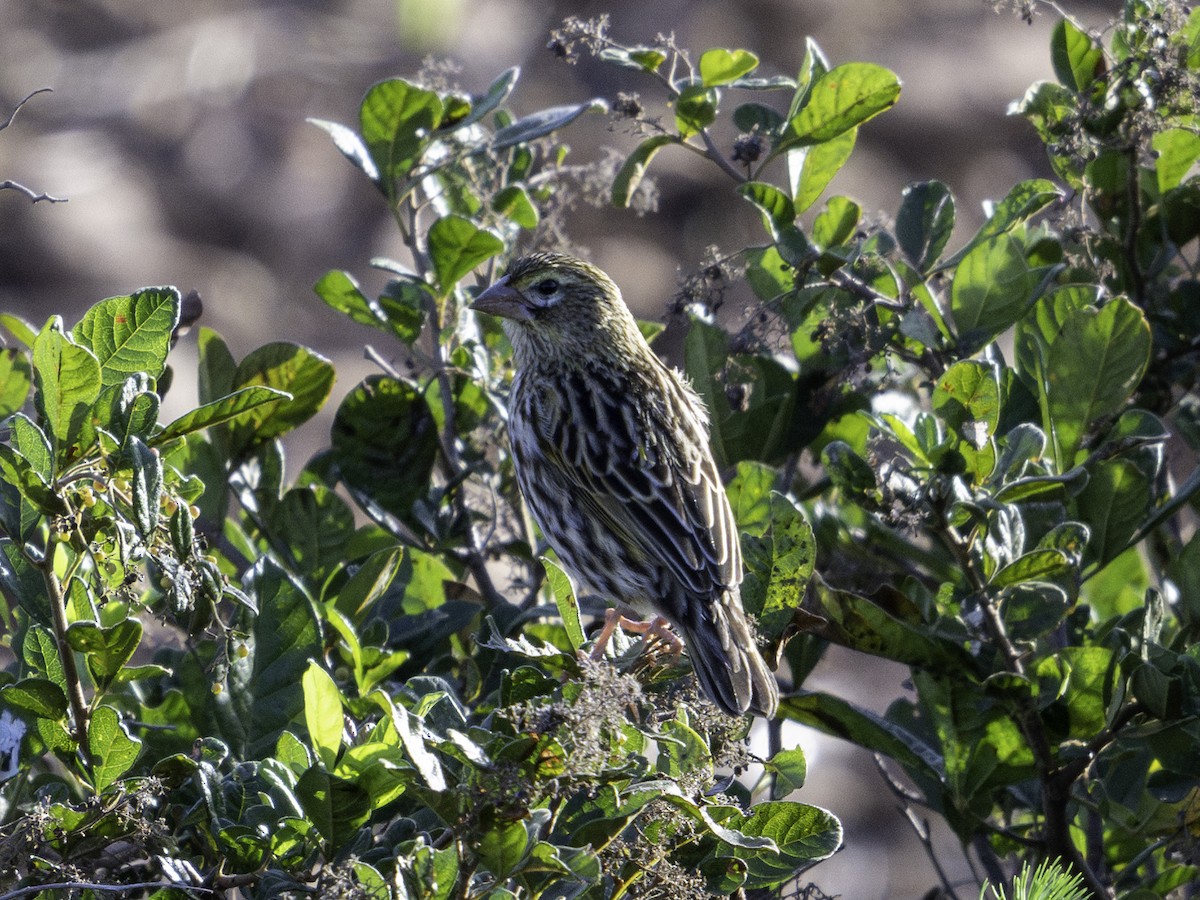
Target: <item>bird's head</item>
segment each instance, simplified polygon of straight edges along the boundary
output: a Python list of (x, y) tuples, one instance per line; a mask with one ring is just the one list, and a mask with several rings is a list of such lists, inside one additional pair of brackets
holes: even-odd
[(556, 253), (537, 253), (514, 260), (505, 274), (475, 299), (473, 309), (502, 317), (519, 362), (537, 356), (567, 359), (636, 352), (641, 339), (636, 322), (626, 306), (615, 283), (601, 269), (576, 258)]

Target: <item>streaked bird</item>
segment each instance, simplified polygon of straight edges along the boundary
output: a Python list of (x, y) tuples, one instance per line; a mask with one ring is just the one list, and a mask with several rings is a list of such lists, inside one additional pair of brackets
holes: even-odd
[(577, 258), (540, 252), (513, 261), (506, 274), (477, 297), (472, 308), (501, 317), (514, 350), (516, 370), (509, 403), (511, 449), (521, 490), (541, 530), (581, 586), (641, 615), (663, 616), (682, 637), (704, 693), (728, 713), (773, 716), (778, 702), (778, 687), (758, 648), (741, 603), (742, 561), (737, 527), (709, 447), (708, 416), (702, 402), (681, 375), (664, 364), (648, 346), (614, 282), (599, 269)]

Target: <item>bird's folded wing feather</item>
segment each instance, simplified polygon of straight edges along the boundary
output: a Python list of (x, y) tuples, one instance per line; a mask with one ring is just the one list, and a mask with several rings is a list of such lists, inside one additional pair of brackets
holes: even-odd
[[(741, 580), (737, 531), (722, 486), (704, 444), (688, 447), (680, 432), (692, 410), (674, 408), (687, 399), (680, 384), (668, 384), (667, 405), (658, 409), (629, 402), (626, 386), (577, 377), (566, 378), (555, 402), (548, 404), (543, 452), (560, 458), (564, 475), (574, 483), (582, 501), (643, 558), (664, 564), (686, 590), (710, 599)], [(688, 436), (700, 442), (708, 438), (702, 431)]]

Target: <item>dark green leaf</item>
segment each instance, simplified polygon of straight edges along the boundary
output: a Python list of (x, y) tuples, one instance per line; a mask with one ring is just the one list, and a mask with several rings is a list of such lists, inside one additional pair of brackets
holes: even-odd
[(901, 248), (919, 272), (925, 273), (933, 268), (951, 235), (955, 220), (955, 203), (949, 188), (941, 182), (929, 181), (909, 185), (904, 189), (902, 203), (896, 219), (896, 236)]
[(1034, 581), (1054, 581), (1069, 575), (1072, 571), (1071, 563), (1062, 551), (1055, 549), (1038, 549), (1019, 557), (996, 572), (991, 581), (992, 586), (1001, 587)]
[(825, 209), (814, 219), (811, 230), (811, 236), (814, 244), (823, 249), (836, 247), (850, 240), (858, 225), (861, 215), (861, 209), (857, 204), (845, 197), (836, 196), (830, 198)]
[(196, 408), (174, 420), (152, 438), (150, 445), (159, 447), (176, 438), (219, 424), (235, 422), (243, 415), (261, 406), (292, 399), (290, 394), (270, 387), (256, 386), (236, 390), (231, 394)]
[(320, 627), (311, 602), (299, 584), (268, 557), (264, 557), (251, 569), (245, 587), (260, 611), (256, 618), (244, 609), (241, 629), (249, 635), (245, 643), (247, 654), (230, 659), (227, 675), (228, 689), (211, 696), (209, 701), (221, 729), (221, 736), (248, 758), (260, 758), (274, 747), (281, 732), (303, 711), (303, 692), (301, 679), (310, 659), (321, 654)]
[(145, 288), (131, 295), (108, 298), (90, 308), (71, 334), (75, 342), (92, 351), (100, 365), (101, 387), (120, 384), (133, 374), (144, 373), (156, 380), (162, 375), (170, 345), (172, 333), (179, 321), (181, 302), (180, 293), (173, 287)]
[[(3, 588), (2, 595), (5, 600), (15, 599), (20, 607), (35, 623), (50, 628), (52, 623), (46, 588), (41, 572), (32, 565), (19, 547), (7, 537), (0, 537), (0, 584)], [(7, 602), (3, 606), (7, 618)]]
[(1128, 542), (1148, 516), (1150, 505), (1150, 486), (1146, 477), (1132, 461), (1120, 458), (1099, 462), (1092, 472), (1087, 485), (1078, 497), (1079, 517), (1088, 524), (1091, 534), (1085, 557), (1090, 562), (1102, 565), (1113, 559), (1126, 549)]
[(784, 120), (781, 114), (773, 108), (760, 103), (752, 102), (740, 105), (734, 110), (732, 118), (734, 123), (741, 132), (748, 133), (773, 134), (783, 125)]
[(3, 482), (0, 486), (0, 519), (8, 533), (26, 540), (31, 536), (38, 521), (38, 512), (49, 515), (66, 515), (70, 510), (65, 500), (48, 484), (43, 476), (16, 450), (7, 444), (0, 444), (0, 472)]
[(334, 369), (328, 359), (304, 347), (288, 342), (272, 342), (249, 353), (238, 366), (234, 378), (233, 389), (262, 386), (291, 394), (290, 398), (271, 403), (264, 403), (243, 411), (228, 428), (235, 453), (244, 451), (286, 433), (309, 419), (323, 406), (332, 388), (335, 376)]
[(607, 105), (602, 99), (594, 99), (585, 103), (550, 108), (520, 119), (507, 126), (497, 130), (493, 137), (493, 149), (498, 150), (533, 141), (564, 127), (585, 113), (591, 111), (607, 112)]
[(511, 93), (520, 75), (520, 68), (511, 67), (500, 74), (491, 84), (482, 96), (472, 97), (469, 112), (464, 118), (454, 121), (451, 125), (443, 126), (449, 130), (459, 129), (474, 124), (499, 107)]
[(136, 437), (130, 440), (127, 453), (132, 469), (130, 478), (134, 519), (143, 537), (150, 538), (157, 524), (163, 488), (163, 468), (160, 455)]
[(627, 208), (653, 157), (661, 148), (675, 141), (674, 136), (661, 134), (652, 136), (642, 141), (626, 160), (613, 179), (611, 196), (613, 205), (619, 208)]
[(367, 498), (392, 515), (411, 522), (413, 502), (427, 491), (438, 448), (436, 424), (426, 400), (406, 383), (381, 375), (368, 378), (346, 396), (338, 410), (332, 428), (332, 448), (340, 476), (356, 497)]
[(11, 706), (26, 710), (39, 717), (57, 720), (65, 717), (67, 709), (67, 700), (63, 688), (52, 681), (43, 678), (34, 677), (22, 679), (14, 683), (5, 685), (0, 691), (0, 701), (6, 706)]
[(83, 621), (74, 623), (67, 630), (68, 642), (74, 650), (85, 654), (89, 672), (99, 685), (107, 686), (130, 660), (141, 642), (142, 626), (136, 619), (126, 619), (110, 627), (102, 627), (95, 623)]

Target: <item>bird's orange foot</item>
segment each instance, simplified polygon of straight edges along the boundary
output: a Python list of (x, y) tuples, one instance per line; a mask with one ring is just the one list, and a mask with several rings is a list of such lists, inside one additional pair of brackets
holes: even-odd
[(636, 634), (641, 634), (645, 652), (649, 655), (667, 654), (678, 657), (683, 647), (683, 642), (671, 630), (669, 621), (659, 615), (649, 622), (627, 619), (615, 609), (607, 609), (605, 616), (605, 622), (597, 636), (590, 657), (595, 661), (602, 659), (613, 634), (618, 628)]

